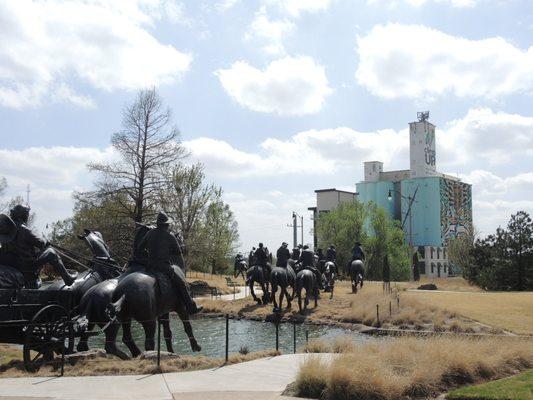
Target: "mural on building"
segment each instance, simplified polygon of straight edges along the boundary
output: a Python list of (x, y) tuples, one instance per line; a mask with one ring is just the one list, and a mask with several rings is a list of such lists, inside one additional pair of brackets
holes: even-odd
[(472, 234), (473, 230), (472, 215), (472, 199), (471, 186), (464, 183), (447, 179), (441, 178), (440, 183), (441, 215), (441, 227), (443, 243), (447, 243), (449, 239), (465, 234)]

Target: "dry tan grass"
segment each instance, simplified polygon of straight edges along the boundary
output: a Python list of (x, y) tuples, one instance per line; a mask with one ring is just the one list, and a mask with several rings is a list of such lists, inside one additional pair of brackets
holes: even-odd
[(408, 302), (413, 301), (424, 302), (427, 306), (441, 311), (446, 310), (451, 313), (457, 314), (503, 330), (511, 331), (520, 334), (533, 334), (533, 292), (482, 292), (478, 293), (456, 292), (424, 292), (410, 291), (402, 293), (401, 300)]
[[(206, 282), (210, 287), (215, 287), (223, 294), (232, 294), (234, 291), (233, 287), (228, 287), (226, 279), (226, 275), (216, 275), (194, 271), (189, 271), (187, 275), (187, 282), (193, 282), (198, 280)], [(245, 286), (245, 282), (241, 277), (237, 278), (233, 278), (233, 276), (229, 277), (241, 286)], [(236, 288), (235, 291), (239, 293), (239, 288)]]
[(461, 277), (439, 278), (429, 278), (423, 277), (420, 281), (416, 282), (400, 282), (396, 285), (402, 289), (417, 289), (420, 285), (427, 284), (435, 284), (438, 290), (450, 291), (473, 292), (483, 292), (483, 289), (475, 285), (470, 284), (468, 281)]
[(298, 373), (295, 387), (298, 394), (304, 397), (320, 398), (341, 400), (346, 399), (395, 399), (432, 396), (453, 387), (512, 374), (533, 367), (533, 344), (532, 340), (511, 337), (471, 338), (444, 337), (422, 338), (403, 337), (394, 340), (355, 346), (353, 351), (342, 355), (329, 363), (320, 362), (315, 358), (311, 358), (304, 362)]
[[(151, 374), (159, 372), (155, 360), (142, 359), (121, 360), (113, 356), (106, 356), (80, 360), (73, 365), (65, 364), (65, 375), (70, 376), (115, 375), (138, 375)], [(51, 367), (46, 366), (41, 368), (38, 373), (29, 373), (24, 370), (20, 352), (14, 352), (6, 346), (0, 346), (0, 378), (32, 376), (47, 376), (56, 375), (57, 371), (53, 371)], [(161, 359), (161, 372), (176, 372), (211, 368), (223, 365), (224, 360), (202, 356), (180, 356), (179, 358)], [(249, 353), (245, 355), (239, 354), (229, 355), (228, 365), (281, 354), (273, 350)]]
[[(400, 292), (400, 305), (399, 309), (395, 295), (384, 294), (381, 283), (369, 282), (356, 294), (352, 294), (349, 282), (344, 281), (336, 283), (334, 297), (331, 301), (327, 294), (323, 294), (316, 309), (312, 306), (304, 316), (299, 314), (296, 302), (294, 300), (292, 310), (283, 310), (283, 317), (287, 319), (301, 320), (305, 319), (311, 322), (322, 323), (358, 323), (370, 326), (380, 326), (384, 328), (463, 332), (499, 332), (464, 319), (456, 312), (445, 309), (426, 302), (421, 298), (404, 295), (411, 292)], [(228, 302), (218, 300), (202, 301), (205, 312), (228, 314), (234, 316), (264, 320), (272, 316), (272, 305), (264, 306), (258, 305), (249, 297), (244, 299)], [(377, 318), (376, 305), (379, 305), (379, 323)]]
[(351, 337), (346, 335), (341, 335), (336, 337), (331, 344), (322, 339), (314, 339), (310, 340), (306, 346), (304, 351), (308, 353), (349, 353), (355, 351), (355, 344)]

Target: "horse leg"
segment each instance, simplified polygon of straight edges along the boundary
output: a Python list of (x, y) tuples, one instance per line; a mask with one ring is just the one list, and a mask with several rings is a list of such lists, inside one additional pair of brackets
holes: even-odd
[(300, 288), (297, 292), (297, 296), (298, 302), (299, 312), (302, 313), (302, 301), (301, 294), (301, 290)]
[(263, 293), (263, 297), (262, 295), (263, 300), (263, 304), (265, 304), (265, 305), (269, 303), (271, 299), (270, 298), (268, 286), (268, 283), (263, 282), (261, 285)]
[(254, 288), (254, 283), (255, 282), (251, 281), (250, 286), (250, 292), (254, 300), (255, 301), (259, 304), (262, 304), (261, 299), (258, 298), (255, 293)]
[(88, 342), (89, 338), (89, 334), (93, 329), (95, 325), (94, 323), (89, 323), (86, 331), (81, 335), (80, 340), (76, 348), (78, 352), (84, 351), (88, 351), (89, 349)]
[(131, 327), (131, 320), (130, 320), (126, 322), (123, 322), (122, 327), (123, 331), (123, 335), (122, 339), (123, 343), (127, 346), (131, 353), (134, 358), (139, 356), (141, 353), (132, 336)]
[(112, 354), (124, 360), (131, 358), (128, 355), (119, 349), (116, 344), (116, 340), (120, 326), (120, 325), (117, 321), (113, 321), (104, 331), (105, 335), (105, 349), (107, 354)]
[(145, 350), (148, 351), (153, 351), (155, 348), (155, 340), (156, 326), (156, 322), (154, 319), (153, 321), (143, 322), (142, 325), (144, 329), (145, 335)]
[[(288, 304), (287, 305), (287, 309), (291, 309), (292, 305), (291, 307), (291, 302), (292, 298), (289, 295), (287, 288), (286, 287), (284, 291), (285, 293), (286, 299)], [(294, 292), (294, 289), (293, 290)]]
[(170, 325), (170, 318), (168, 313), (159, 317), (159, 324), (160, 322), (163, 328), (164, 338), (166, 345), (167, 351), (171, 353), (174, 353), (172, 341), (172, 333)]
[(334, 287), (334, 280), (333, 277), (330, 283), (330, 291), (331, 289), (330, 296), (330, 301), (333, 297)]
[[(279, 307), (281, 311), (282, 307), (283, 298), (286, 292), (286, 288), (281, 287), (279, 299)], [(274, 300), (275, 302), (275, 297)], [(274, 294), (273, 295), (274, 297)]]
[(314, 287), (313, 289), (314, 305), (315, 309), (318, 305), (319, 290), (318, 287)]
[(201, 351), (201, 347), (198, 343), (194, 336), (192, 326), (190, 322), (190, 317), (186, 309), (183, 305), (179, 304), (176, 310), (177, 313), (182, 322), (185, 332), (189, 339), (192, 350), (196, 352)]
[[(278, 303), (277, 303), (275, 295), (277, 291), (277, 287), (278, 286), (272, 285), (272, 298), (275, 310), (276, 309), (278, 309)], [(280, 299), (280, 309), (281, 307), (281, 297)], [(282, 294), (282, 291), (281, 292)]]

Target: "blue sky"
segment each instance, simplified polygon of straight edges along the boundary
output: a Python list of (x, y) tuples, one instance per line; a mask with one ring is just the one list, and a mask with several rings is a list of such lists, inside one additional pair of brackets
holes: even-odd
[(170, 108), (192, 160), (204, 161), (209, 179), (221, 186), (239, 221), (243, 249), (263, 240), (271, 249), (291, 237), (287, 225), (292, 209), (305, 215), (306, 235), (311, 223), (306, 209), (314, 203), (314, 189), (332, 187), (354, 190), (354, 184), (362, 178), (362, 162), (373, 158), (385, 161), (385, 170), (408, 168), (407, 126), (420, 110), (431, 110), (430, 121), (437, 125), (437, 164), (439, 171), (456, 174), (474, 185), (474, 224), (485, 234), (504, 223), (512, 212), (522, 209), (532, 212), (533, 154), (533, 1), (510, 0), (263, 0), (163, 1), (159, 0), (89, 1), (20, 1), (0, 1), (0, 174), (8, 178), (9, 195), (23, 194), (28, 183), (32, 186), (32, 205), (42, 231), (48, 222), (70, 215), (72, 190), (88, 189), (94, 177), (85, 171), (87, 161), (110, 159), (109, 136), (120, 127), (121, 111), (140, 88), (155, 85)]

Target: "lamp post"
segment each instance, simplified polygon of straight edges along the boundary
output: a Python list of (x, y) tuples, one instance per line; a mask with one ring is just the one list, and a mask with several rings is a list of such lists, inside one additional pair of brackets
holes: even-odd
[(388, 200), (391, 201), (392, 199), (392, 192), (397, 193), (402, 199), (407, 200), (408, 204), (408, 208), (404, 219), (401, 225), (402, 230), (404, 230), (405, 223), (408, 216), (409, 218), (409, 256), (410, 262), (412, 262), (411, 258), (412, 258), (413, 249), (412, 230), (412, 206), (415, 201), (416, 196), (419, 186), (417, 185), (412, 197), (411, 195), (407, 196), (402, 195), (400, 191), (393, 189), (389, 189), (388, 194)]

